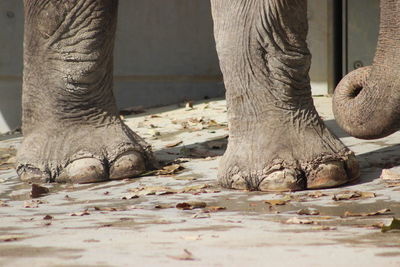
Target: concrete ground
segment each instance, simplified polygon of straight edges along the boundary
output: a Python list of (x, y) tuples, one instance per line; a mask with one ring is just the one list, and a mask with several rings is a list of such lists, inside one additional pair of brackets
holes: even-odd
[(225, 100), (214, 100), (180, 108), (173, 106), (149, 110), (145, 113), (125, 117), (127, 123), (149, 142), (153, 144), (156, 156), (170, 165), (157, 173), (151, 173), (141, 178), (88, 185), (46, 184), (50, 192), (41, 196), (36, 193), (31, 197), (32, 185), (20, 182), (12, 166), (15, 150), (21, 142), (21, 137), (3, 136), (0, 142), (0, 266), (400, 266), (400, 231), (381, 232), (382, 225), (389, 225), (395, 217), (400, 218), (400, 176), (387, 174), (384, 179), (380, 178), (382, 169), (392, 168), (393, 173), (400, 162), (400, 132), (376, 141), (363, 141), (348, 136), (337, 127), (331, 113), (331, 98), (319, 97), (315, 99), (317, 108), (327, 124), (357, 155), (362, 167), (361, 179), (357, 183), (334, 189), (277, 194), (226, 190), (215, 184), (218, 161), (226, 145), (227, 128)]

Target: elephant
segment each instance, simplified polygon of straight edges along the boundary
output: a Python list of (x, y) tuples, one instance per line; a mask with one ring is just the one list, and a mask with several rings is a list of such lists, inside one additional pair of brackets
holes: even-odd
[(387, 136), (399, 130), (400, 128), (400, 109), (397, 107), (400, 94), (398, 90), (400, 83), (400, 70), (399, 66), (400, 60), (400, 43), (399, 39), (400, 29), (400, 19), (399, 15), (400, 7), (400, 2), (393, 0), (381, 0), (380, 28), (379, 37), (373, 64), (369, 66), (357, 69), (345, 76), (336, 88), (333, 100), (333, 109), (336, 120), (340, 127), (349, 134), (358, 138), (365, 139), (375, 139)]
[[(228, 147), (219, 164), (218, 181), (225, 188), (267, 191), (290, 191), (336, 187), (358, 179), (360, 175), (359, 165), (354, 154), (324, 125), (313, 104), (309, 74), (311, 55), (306, 42), (308, 29), (307, 12), (307, 0), (211, 0), (216, 47), (226, 90), (229, 137)], [(23, 128), (24, 139), (17, 155), (17, 174), (25, 181), (88, 183), (135, 177), (157, 165), (149, 144), (127, 127), (119, 116), (112, 89), (113, 54), (118, 0), (24, 0), (25, 19), (23, 89)], [(395, 64), (399, 62), (398, 41), (400, 2), (393, 0), (381, 0), (382, 18), (380, 39), (374, 65), (345, 77), (338, 87), (335, 97), (335, 113), (340, 124), (351, 134), (368, 138), (392, 133), (398, 124), (394, 120), (399, 117), (396, 108), (396, 86), (399, 80)], [(389, 89), (383, 92), (376, 90), (378, 80)], [(380, 111), (382, 101), (389, 101), (391, 108)]]

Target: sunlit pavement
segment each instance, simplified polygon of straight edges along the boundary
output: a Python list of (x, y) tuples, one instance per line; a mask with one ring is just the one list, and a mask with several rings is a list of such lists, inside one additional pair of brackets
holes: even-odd
[(0, 266), (400, 266), (400, 231), (382, 232), (382, 226), (391, 224), (393, 217), (400, 218), (400, 180), (380, 178), (382, 170), (400, 165), (400, 132), (376, 141), (364, 141), (350, 137), (336, 127), (331, 111), (331, 99), (327, 97), (317, 97), (314, 101), (320, 114), (337, 136), (356, 153), (362, 168), (361, 178), (357, 183), (334, 189), (275, 194), (226, 190), (219, 187), (216, 183), (218, 161), (226, 146), (228, 136), (225, 100), (212, 100), (182, 107), (172, 106), (146, 110), (144, 114), (124, 115), (128, 125), (153, 145), (153, 149), (158, 159), (168, 167), (140, 178), (87, 185), (43, 184), (50, 190), (47, 194), (31, 196), (32, 185), (20, 182), (11, 166), (14, 161), (13, 156), (21, 141), (20, 137), (3, 136), (0, 142)]

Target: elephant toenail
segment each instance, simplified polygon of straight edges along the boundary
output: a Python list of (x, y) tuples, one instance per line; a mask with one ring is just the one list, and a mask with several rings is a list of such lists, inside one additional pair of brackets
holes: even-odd
[(99, 182), (107, 180), (108, 178), (103, 165), (100, 160), (93, 158), (82, 158), (74, 161), (65, 167), (62, 172), (56, 179), (57, 182), (86, 183)]
[(110, 179), (114, 180), (119, 179), (127, 178), (136, 176), (144, 172), (146, 168), (144, 159), (138, 152), (134, 151), (128, 151), (121, 155), (111, 164), (110, 171)]
[(263, 179), (259, 185), (259, 191), (270, 191), (274, 192), (275, 191), (279, 192), (286, 191), (294, 191), (303, 190), (305, 187), (305, 183), (300, 172), (293, 169), (285, 169), (281, 170), (275, 171), (269, 174)]
[(345, 184), (350, 181), (345, 170), (343, 161), (332, 161), (330, 162), (322, 163), (313, 171), (311, 171), (307, 179), (307, 189), (314, 189), (329, 188)]

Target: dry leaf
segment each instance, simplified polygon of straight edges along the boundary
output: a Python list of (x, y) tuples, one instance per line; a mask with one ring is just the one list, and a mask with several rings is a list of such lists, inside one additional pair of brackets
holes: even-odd
[(161, 118), (162, 116), (155, 114), (153, 114), (148, 117), (152, 118)]
[(194, 258), (192, 253), (186, 249), (184, 249), (184, 254), (179, 256), (168, 256), (168, 257), (176, 260), (189, 261), (195, 260), (195, 258)]
[(297, 212), (298, 215), (318, 215), (320, 214), (318, 210), (313, 208), (304, 208), (302, 209), (301, 209), (298, 211)]
[(25, 201), (24, 204), (24, 208), (38, 208), (40, 203), (41, 204), (45, 203), (39, 200), (31, 200), (29, 201)]
[(127, 190), (134, 193), (125, 197), (129, 199), (135, 198), (138, 198), (139, 196), (152, 195), (161, 195), (172, 194), (177, 193), (177, 191), (168, 187), (158, 186), (153, 186), (149, 187), (145, 187), (133, 188)]
[(168, 144), (164, 146), (167, 148), (170, 148), (175, 147), (183, 143), (183, 141), (181, 140), (171, 143)]
[(192, 181), (197, 180), (197, 178), (190, 176), (174, 176), (173, 178), (177, 180), (183, 180)]
[(226, 207), (218, 206), (209, 206), (207, 209), (208, 212), (215, 212), (219, 211), (226, 210)]
[(376, 196), (376, 194), (372, 192), (361, 192), (361, 198), (375, 198)]
[(191, 202), (186, 202), (178, 203), (176, 206), (177, 209), (186, 210), (190, 210), (200, 208), (204, 208), (208, 205), (204, 202), (203, 202), (189, 201)]
[(344, 191), (334, 195), (332, 199), (336, 201), (346, 200), (350, 200), (364, 198), (372, 198), (376, 197), (376, 194), (372, 192), (368, 192), (352, 191)]
[(49, 215), (47, 215), (43, 217), (43, 220), (52, 220), (53, 218), (53, 216)]
[(298, 217), (294, 217), (289, 219), (285, 222), (288, 224), (315, 224), (315, 222), (311, 220), (305, 219), (299, 219)]
[(315, 192), (311, 192), (306, 195), (312, 198), (319, 198), (324, 196), (328, 196), (327, 194), (323, 193), (321, 191), (317, 191)]
[(156, 174), (157, 175), (170, 175), (175, 174), (180, 171), (184, 169), (184, 167), (182, 165), (178, 164), (171, 164), (173, 165), (168, 165), (163, 167), (163, 169), (157, 171)]
[(180, 193), (192, 193), (203, 192), (203, 189), (205, 189), (209, 187), (209, 185), (205, 184), (201, 184), (199, 185), (195, 185), (186, 187), (179, 192)]
[(196, 214), (192, 216), (192, 218), (197, 219), (204, 219), (209, 218), (212, 216), (208, 213), (203, 212), (200, 212), (196, 213)]
[(196, 124), (203, 122), (204, 118), (201, 116), (202, 117), (194, 118), (189, 118), (189, 122)]
[(344, 213), (344, 217), (363, 217), (372, 216), (383, 215), (391, 211), (389, 210), (391, 209), (383, 209), (375, 212), (363, 213), (355, 213), (347, 211)]
[(86, 210), (82, 212), (74, 213), (70, 214), (70, 216), (86, 216), (91, 214)]
[(380, 178), (386, 181), (400, 180), (400, 174), (399, 174), (388, 169), (383, 169), (381, 174)]
[(400, 230), (400, 220), (395, 218), (394, 217), (390, 225), (388, 226), (382, 226), (381, 230), (382, 232), (386, 232), (394, 230)]
[(211, 119), (211, 120), (208, 121), (207, 124), (210, 128), (212, 126), (217, 126), (218, 124), (216, 121)]
[(32, 184), (31, 194), (30, 194), (32, 198), (38, 198), (43, 196), (44, 195), (49, 193), (49, 188), (41, 186), (37, 184)]
[(139, 198), (139, 195), (136, 193), (132, 194), (129, 194), (122, 197), (121, 199), (126, 200), (130, 199), (134, 199)]
[(0, 235), (0, 242), (9, 242), (16, 241), (32, 237), (33, 236), (26, 235), (22, 235), (22, 234), (20, 235)]
[(169, 204), (159, 204), (154, 207), (157, 209), (165, 209), (174, 208), (174, 206)]
[(389, 188), (396, 187), (400, 186), (400, 183), (395, 183), (389, 182), (391, 183), (388, 183), (385, 187)]
[(98, 206), (94, 207), (93, 206), (94, 210), (99, 211), (109, 211), (111, 212), (116, 211), (120, 211), (123, 209), (119, 209), (114, 207), (96, 207)]

